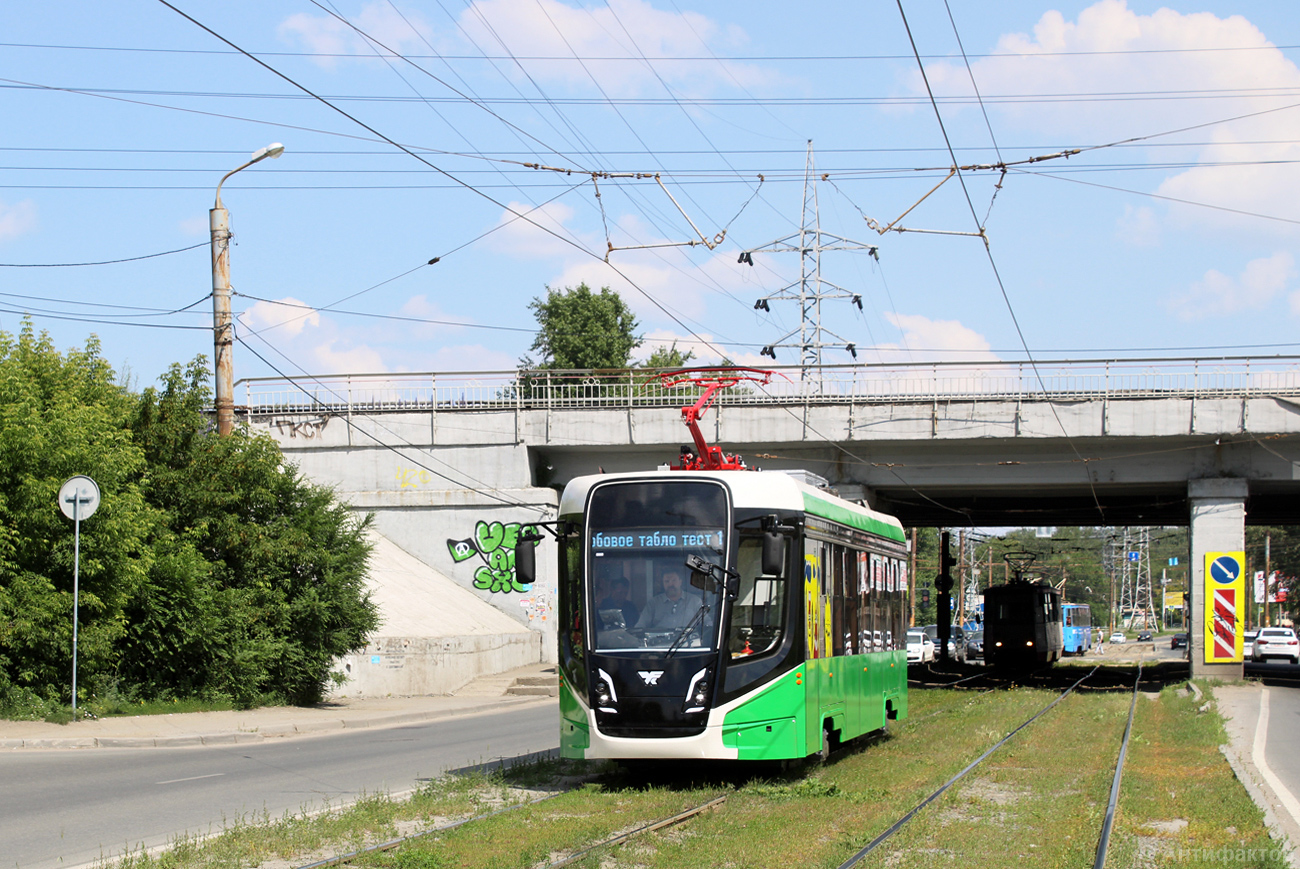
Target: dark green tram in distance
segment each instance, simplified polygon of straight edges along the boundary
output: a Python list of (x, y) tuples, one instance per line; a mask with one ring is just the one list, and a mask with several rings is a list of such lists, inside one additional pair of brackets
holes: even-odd
[(582, 759), (799, 759), (907, 716), (907, 549), (901, 523), (780, 471), (660, 471), (576, 477), (563, 491), (558, 519), (561, 756)]

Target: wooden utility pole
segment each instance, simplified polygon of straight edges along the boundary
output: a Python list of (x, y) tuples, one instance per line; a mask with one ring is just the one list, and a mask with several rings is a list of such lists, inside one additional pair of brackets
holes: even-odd
[(1262, 627), (1270, 626), (1269, 588), (1271, 575), (1271, 532), (1266, 531), (1265, 546), (1265, 566), (1264, 589), (1264, 619)]

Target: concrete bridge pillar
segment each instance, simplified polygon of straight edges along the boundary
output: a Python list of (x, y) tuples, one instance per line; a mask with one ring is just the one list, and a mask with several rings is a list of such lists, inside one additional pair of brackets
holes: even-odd
[[(1240, 681), (1243, 676), (1243, 663), (1214, 664), (1206, 663), (1205, 637), (1207, 612), (1206, 553), (1235, 553), (1244, 551), (1245, 501), (1248, 494), (1247, 480), (1238, 478), (1189, 479), (1188, 490), (1190, 519), (1191, 597), (1190, 616), (1188, 622), (1191, 673), (1194, 678), (1217, 678), (1229, 681)], [(1246, 603), (1244, 592), (1238, 602), (1238, 620), (1242, 617)], [(1243, 588), (1247, 593), (1252, 586), (1243, 574)], [(1244, 574), (1244, 558), (1239, 570)]]

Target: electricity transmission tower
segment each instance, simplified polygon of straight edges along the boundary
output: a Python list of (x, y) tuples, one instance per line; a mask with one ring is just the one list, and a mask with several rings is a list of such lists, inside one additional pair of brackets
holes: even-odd
[(1135, 579), (1134, 598), (1135, 612), (1142, 613), (1142, 628), (1151, 628), (1155, 626), (1153, 612), (1155, 605), (1152, 584), (1152, 576), (1150, 560), (1150, 529), (1145, 527), (1140, 529), (1136, 546), (1138, 560), (1134, 567)]
[(758, 300), (753, 307), (770, 312), (769, 303), (775, 301), (796, 301), (800, 308), (800, 325), (761, 350), (761, 354), (776, 359), (776, 349), (789, 348), (799, 350), (803, 378), (807, 378), (807, 368), (821, 366), (823, 349), (846, 349), (856, 360), (856, 345), (824, 326), (822, 319), (822, 302), (833, 300), (848, 300), (862, 310), (861, 294), (852, 292), (823, 278), (821, 259), (823, 252), (864, 250), (878, 260), (878, 247), (825, 232), (820, 225), (812, 141), (808, 140), (801, 223), (797, 232), (740, 254), (739, 262), (753, 265), (752, 255), (757, 252), (796, 253), (800, 255), (800, 280)]
[(1138, 528), (1130, 537), (1130, 530), (1125, 528), (1119, 566), (1122, 577), (1119, 602), (1119, 612), (1126, 628), (1134, 628), (1139, 620), (1142, 628), (1153, 627), (1153, 612), (1154, 601), (1150, 560), (1150, 528)]

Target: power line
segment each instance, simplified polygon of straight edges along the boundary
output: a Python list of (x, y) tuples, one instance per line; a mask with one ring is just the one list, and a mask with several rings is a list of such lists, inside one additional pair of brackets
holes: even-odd
[[(600, 259), (595, 253), (584, 248), (578, 243), (531, 219), (430, 162), (406, 146), (399, 143), (295, 81), (288, 76), (241, 48), (165, 0), (158, 1), (216, 38), (237, 50), (272, 73), (364, 129), (403, 151), (465, 189), (478, 195), (488, 201), (585, 254)], [(610, 265), (612, 269), (666, 315), (702, 343), (722, 355), (714, 345), (697, 334), (683, 323), (679, 317), (617, 267)]]
[[(1283, 44), (1278, 45), (1232, 46), (1150, 49), (1134, 49), (973, 53), (966, 56), (982, 59), (1016, 58), (1045, 59), (1064, 57), (1164, 55), (1233, 52), (1287, 51), (1300, 49), (1300, 45)], [(666, 62), (732, 61), (739, 62), (792, 61), (805, 62), (886, 61), (913, 60), (917, 55), (907, 54), (794, 55), (735, 55), (720, 57), (714, 53), (706, 56), (681, 55), (657, 57), (655, 61)], [(15, 48), (142, 53), (232, 56), (240, 52), (217, 49), (191, 49), (34, 43), (0, 43), (0, 48)], [(564, 55), (509, 55), (505, 56), (438, 54), (434, 55), (407, 55), (415, 60), (558, 61), (571, 61), (573, 57)], [(371, 55), (346, 52), (294, 51), (258, 51), (261, 56), (339, 59), (369, 59)], [(637, 62), (638, 58), (622, 55), (593, 56), (585, 59), (603, 62)], [(946, 54), (919, 54), (922, 60), (958, 60), (962, 55)]]
[[(531, 510), (545, 516), (549, 510), (498, 494), (499, 490), (457, 469), (461, 475), (485, 488), (480, 488), (452, 478), (446, 474), (403, 452), (396, 446), (375, 436), (373, 432), (356, 424), (350, 415), (342, 417), (348, 427), (358, 434), (366, 436), (377, 445), (398, 455), (415, 465), (454, 485), (472, 491), (508, 506)], [(298, 383), (299, 379), (313, 381), (341, 399), (337, 392), (310, 375), (299, 378), (286, 374), (249, 344), (242, 336), (236, 334), (236, 339), (240, 344), (277, 374), (298, 389), (315, 405), (328, 407)], [(419, 450), (417, 446), (403, 439), (390, 429), (376, 422), (377, 426), (386, 431), (406, 447)], [(283, 353), (269, 344), (272, 350), (302, 370), (299, 366)], [(439, 462), (450, 468), (445, 462)]]
[[(434, 97), (366, 94), (300, 94), (288, 93), (85, 87), (55, 87), (0, 78), (0, 89), (33, 90), (60, 90), (107, 97), (143, 96), (304, 102), (314, 98), (332, 103), (431, 104), (462, 105), (466, 100), (481, 108), (492, 106), (531, 105), (536, 101), (525, 96), (495, 96), (471, 98), (465, 95)], [(1300, 87), (1273, 87), (1169, 89), (1140, 91), (1046, 92), (936, 96), (933, 101), (945, 105), (1014, 104), (1023, 105), (1092, 102), (1115, 102), (1263, 98), (1300, 95)], [(721, 97), (703, 96), (681, 96), (671, 94), (664, 97), (642, 97), (618, 96), (549, 98), (554, 105), (619, 107), (674, 106), (707, 107), (912, 106), (929, 104), (929, 99), (920, 97), (859, 94), (832, 96)]]
[(208, 246), (209, 242), (205, 241), (184, 248), (144, 255), (112, 260), (92, 262), (26, 264), (0, 263), (0, 267), (11, 268), (50, 268), (96, 266), (115, 264), (137, 261), (169, 255)]
[[(902, 5), (902, 0), (896, 0), (897, 6), (914, 53), (917, 57), (917, 63), (944, 140), (949, 150), (955, 172), (962, 189), (974, 223), (984, 247), (987, 257), (1016, 332), (1026, 355), (1041, 386), (1043, 381), (1013, 307), (991, 250), (987, 235), (973, 204), (965, 180), (964, 174), (960, 169), (938, 105), (934, 100), (933, 93)], [(1084, 465), (1085, 477), (1099, 516), (1104, 520), (1105, 515), (1085, 460), (1068, 434), (1054, 404), (1048, 404), (1073, 452)]]

